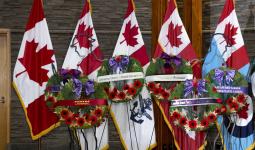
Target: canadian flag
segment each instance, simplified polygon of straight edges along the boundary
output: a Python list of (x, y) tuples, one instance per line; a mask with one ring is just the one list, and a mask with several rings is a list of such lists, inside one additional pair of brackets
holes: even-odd
[[(196, 55), (186, 31), (184, 27), (176, 6), (176, 2), (173, 0), (169, 0), (164, 20), (159, 36), (158, 40), (158, 44), (154, 56), (154, 58), (160, 57), (161, 53), (163, 52), (173, 56), (177, 55), (191, 62), (193, 66), (194, 77), (201, 78), (201, 71), (200, 64), (196, 60)], [(202, 148), (205, 146), (206, 141), (204, 141), (205, 137), (205, 132), (195, 132), (193, 131), (187, 132), (182, 129), (177, 127), (171, 122), (170, 123), (169, 106), (170, 106), (168, 102), (157, 102), (158, 105), (164, 117), (164, 119), (172, 133), (174, 138), (175, 144), (178, 149), (185, 150), (194, 150)]]
[[(75, 30), (63, 64), (62, 68), (69, 69), (79, 69), (83, 74), (88, 75), (89, 79), (95, 80), (97, 75), (97, 71), (98, 71), (101, 65), (102, 61), (102, 55), (94, 28), (91, 15), (91, 8), (90, 1), (86, 0), (84, 7), (82, 11)], [(96, 149), (108, 149), (108, 123), (107, 119), (104, 123), (94, 129), (88, 129), (81, 131), (80, 129), (78, 132), (81, 146), (82, 150), (89, 149), (87, 150)]]
[[(139, 96), (133, 100), (129, 102), (125, 103), (111, 103), (111, 115), (119, 135), (124, 148), (127, 150), (139, 150), (151, 149), (156, 146), (155, 130), (154, 121), (154, 115), (152, 101), (150, 95), (144, 86)], [(136, 18), (135, 11), (135, 6), (133, 0), (128, 0), (128, 6), (124, 20), (114, 51), (113, 56), (120, 55), (127, 55), (132, 57), (139, 61), (143, 67), (144, 71), (149, 64), (149, 60), (144, 43), (140, 29)]]
[[(245, 46), (240, 27), (236, 13), (234, 4), (234, 0), (226, 0), (225, 4), (220, 17), (214, 36), (213, 36), (208, 54), (206, 55), (203, 67), (203, 74), (204, 76), (213, 69), (218, 68), (224, 65), (239, 71), (242, 75), (248, 79), (250, 66), (250, 62)], [(229, 117), (220, 115), (217, 119), (217, 127), (222, 139), (224, 149), (229, 150), (250, 149), (254, 149), (255, 145), (254, 133), (254, 129), (253, 102), (250, 96), (247, 101), (248, 105), (238, 113), (234, 115), (231, 115), (230, 120)]]
[(45, 101), (44, 92), (48, 80), (53, 73), (53, 68), (56, 68), (56, 62), (46, 20), (44, 14), (41, 0), (34, 0), (34, 2), (30, 14), (29, 18), (20, 48), (17, 60), (14, 68), (13, 77), (13, 85), (16, 91), (24, 110), (27, 122), (29, 126), (31, 134), (33, 140), (35, 140), (46, 134), (53, 129), (59, 125), (57, 116), (47, 108)]

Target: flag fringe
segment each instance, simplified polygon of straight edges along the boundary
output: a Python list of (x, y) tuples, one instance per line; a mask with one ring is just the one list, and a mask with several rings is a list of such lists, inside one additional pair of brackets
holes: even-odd
[(52, 125), (48, 128), (40, 132), (39, 134), (35, 135), (34, 135), (32, 131), (32, 127), (28, 117), (27, 115), (27, 111), (25, 106), (23, 102), (23, 100), (21, 96), (15, 83), (13, 82), (12, 84), (14, 88), (14, 89), (16, 92), (20, 102), (24, 111), (26, 119), (27, 122), (30, 130), (30, 135), (31, 133), (32, 140), (36, 140), (50, 132), (52, 130), (60, 126), (60, 122), (57, 123)]
[[(110, 113), (114, 124), (119, 135), (121, 143), (122, 143), (124, 149), (127, 150), (128, 150), (127, 144), (125, 142), (124, 138), (122, 136), (119, 125), (118, 124), (114, 114), (111, 109), (110, 112)], [(147, 147), (146, 150), (150, 150), (156, 147), (157, 145), (157, 143), (152, 143), (154, 144), (149, 145), (148, 149)]]
[[(216, 125), (218, 132), (219, 132), (222, 144), (224, 144), (223, 147), (224, 145), (224, 150), (228, 150), (226, 148), (226, 145), (224, 143), (223, 139), (224, 139), (222, 135), (221, 128), (220, 124), (217, 122), (216, 121)], [(245, 150), (253, 150), (255, 147), (255, 142), (254, 140), (253, 144), (252, 144)]]
[[(164, 113), (164, 111), (160, 104), (160, 102), (156, 100), (156, 104), (157, 104), (163, 116), (164, 120), (168, 127), (171, 132), (172, 132), (174, 140), (175, 145), (177, 149), (177, 150), (181, 150), (177, 141), (176, 140), (175, 135), (174, 137), (174, 132), (171, 125), (168, 120)], [(200, 150), (204, 150), (206, 145), (207, 145), (207, 141), (204, 141), (203, 145), (198, 149)]]

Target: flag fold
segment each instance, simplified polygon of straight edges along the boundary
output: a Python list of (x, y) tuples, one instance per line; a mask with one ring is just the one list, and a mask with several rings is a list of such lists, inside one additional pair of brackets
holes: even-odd
[[(111, 107), (111, 115), (119, 135), (124, 148), (127, 150), (139, 150), (151, 149), (156, 146), (156, 140), (154, 120), (154, 115), (152, 101), (150, 95), (144, 86), (142, 90), (138, 97), (131, 101), (126, 103), (110, 103)], [(113, 56), (120, 55), (127, 55), (139, 61), (143, 67), (144, 71), (145, 71), (149, 64), (149, 60), (144, 43), (140, 29), (136, 18), (135, 11), (135, 6), (133, 0), (128, 0), (128, 7), (124, 18), (124, 22), (119, 35), (114, 51)]]
[[(226, 0), (226, 1), (213, 37), (209, 51), (205, 59), (204, 64), (202, 70), (204, 76), (213, 69), (218, 68), (224, 65), (239, 71), (240, 73), (248, 79), (248, 74), (250, 65), (249, 60), (244, 43), (236, 13), (233, 0)], [(217, 128), (220, 133), (224, 147), (224, 149), (229, 150), (250, 149), (254, 149), (254, 133), (253, 110), (253, 103), (250, 97), (248, 100), (249, 107), (246, 111), (248, 117), (244, 118), (234, 117), (234, 123), (230, 123), (230, 121), (227, 117), (219, 116), (218, 119)]]
[[(97, 73), (102, 63), (102, 54), (99, 45), (95, 30), (93, 24), (91, 14), (91, 8), (90, 1), (86, 0), (82, 11), (77, 24), (72, 38), (65, 58), (62, 68), (69, 69), (76, 69), (80, 70), (83, 74), (88, 76), (89, 79), (96, 80)], [(82, 150), (90, 150), (99, 149), (101, 150), (108, 149), (109, 145), (108, 144), (108, 118), (106, 121), (96, 128), (86, 129), (82, 131), (77, 131), (78, 135), (79, 135), (80, 143)]]
[(51, 75), (53, 75), (54, 68), (56, 68), (56, 61), (46, 20), (45, 18), (41, 0), (34, 0), (28, 21), (26, 27), (25, 31), (18, 55), (13, 74), (13, 86), (16, 91), (25, 113), (26, 119), (30, 129), (32, 139), (34, 140), (38, 139), (59, 125), (58, 121), (58, 117), (52, 112), (48, 108), (45, 102), (44, 91), (46, 87), (47, 82)]
[[(191, 62), (193, 69), (194, 76), (197, 78), (201, 78), (201, 69), (200, 64), (197, 60), (196, 54), (192, 46), (189, 38), (181, 19), (179, 15), (175, 0), (169, 0), (163, 24), (161, 28), (158, 40), (158, 44), (154, 54), (154, 58), (160, 57), (163, 52), (169, 55), (174, 56), (179, 56), (186, 60)], [(175, 145), (179, 150), (191, 150), (204, 149), (206, 143), (205, 138), (206, 134), (203, 132), (195, 132), (193, 131), (187, 132), (180, 128), (174, 125), (170, 120), (169, 110), (169, 106), (170, 106), (168, 102), (160, 102), (156, 101), (164, 117), (165, 121), (173, 135), (174, 139)]]

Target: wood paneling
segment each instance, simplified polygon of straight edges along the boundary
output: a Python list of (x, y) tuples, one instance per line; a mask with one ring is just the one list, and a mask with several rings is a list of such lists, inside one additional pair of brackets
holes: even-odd
[(199, 58), (203, 57), (202, 56), (202, 0), (184, 0), (184, 21), (184, 25), (190, 38), (192, 45), (195, 50), (198, 57)]
[(9, 135), (10, 130), (9, 128), (10, 124), (9, 120), (10, 116), (9, 117), (10, 99), (10, 86), (11, 84), (10, 77), (10, 31), (7, 29), (0, 29), (0, 53), (1, 51), (0, 60), (0, 68), (1, 72), (0, 77), (0, 123), (0, 150), (4, 150), (7, 148), (7, 144), (10, 142)]

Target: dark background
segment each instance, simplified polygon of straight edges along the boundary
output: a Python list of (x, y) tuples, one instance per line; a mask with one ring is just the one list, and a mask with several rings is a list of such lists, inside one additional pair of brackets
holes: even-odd
[[(61, 67), (77, 22), (84, 2), (84, 0), (43, 0), (45, 14), (50, 32), (53, 47), (56, 51), (55, 55), (58, 62), (58, 67)], [(93, 11), (92, 16), (100, 46), (105, 58), (109, 58), (112, 53), (122, 25), (123, 19), (127, 5), (127, 0), (91, 0)], [(11, 28), (11, 53), (12, 71), (15, 64), (17, 56), (32, 3), (32, 0), (0, 0), (0, 28)], [(23, 110), (14, 90), (12, 88), (11, 107), (11, 119), (10, 148), (16, 150), (32, 150), (37, 149), (38, 141), (33, 141), (30, 136), (29, 130), (25, 118)], [(250, 57), (255, 56), (255, 23), (254, 19), (255, 11), (255, 4), (254, 0), (236, 0), (236, 8), (245, 43)], [(225, 0), (203, 0), (203, 52), (205, 55), (210, 43), (211, 37), (217, 24), (220, 13), (224, 4)], [(151, 27), (152, 17), (151, 19), (152, 5), (151, 0), (135, 0), (137, 18), (141, 29), (148, 53), (151, 54)], [(42, 138), (42, 150), (52, 150), (57, 149), (61, 150), (68, 149), (69, 137), (66, 126), (61, 126), (48, 134)], [(110, 118), (109, 127), (109, 144), (111, 150), (117, 150), (122, 149), (118, 135), (111, 119)], [(182, 17), (183, 9), (183, 0), (177, 0), (179, 11)], [(209, 135), (209, 139), (213, 138), (213, 134)]]

